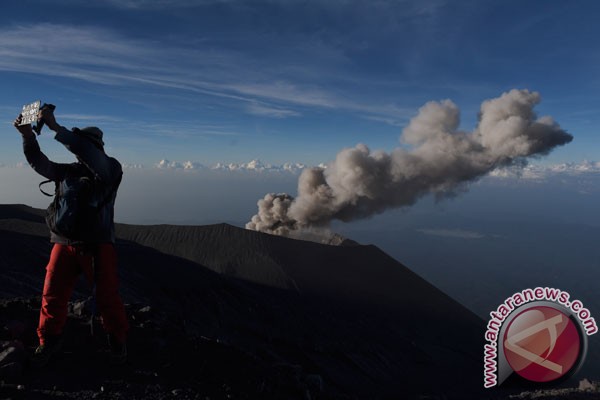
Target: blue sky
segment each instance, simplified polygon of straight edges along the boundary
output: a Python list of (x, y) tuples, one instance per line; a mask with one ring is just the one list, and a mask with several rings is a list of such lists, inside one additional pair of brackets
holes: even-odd
[[(22, 104), (38, 99), (56, 104), (59, 121), (67, 127), (97, 125), (105, 131), (108, 152), (124, 163), (154, 164), (162, 159), (197, 161), (208, 165), (218, 162), (242, 162), (258, 158), (270, 163), (299, 162), (314, 164), (331, 160), (340, 149), (362, 142), (374, 149), (390, 150), (398, 146), (402, 128), (426, 101), (450, 98), (462, 109), (462, 127), (473, 129), (481, 102), (513, 88), (525, 88), (542, 93), (538, 114), (549, 114), (576, 139), (543, 160), (550, 163), (600, 159), (600, 140), (597, 136), (600, 80), (599, 3), (594, 1), (504, 1), (280, 0), (243, 1), (231, 0), (109, 0), (92, 2), (56, 0), (51, 3), (31, 0), (3, 2), (0, 17), (0, 111), (0, 163), (11, 165), (23, 160), (18, 135), (10, 125)], [(40, 139), (43, 148), (58, 161), (69, 159), (45, 131)]]

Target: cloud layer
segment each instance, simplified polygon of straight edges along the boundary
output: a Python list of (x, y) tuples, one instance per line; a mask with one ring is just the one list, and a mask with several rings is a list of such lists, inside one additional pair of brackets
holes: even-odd
[[(304, 170), (311, 167), (303, 163), (293, 162), (288, 162), (281, 164), (266, 163), (259, 160), (253, 160), (246, 163), (220, 162), (208, 165), (195, 161), (171, 161), (167, 158), (149, 166), (145, 164), (122, 162), (123, 169), (145, 170), (149, 169), (190, 171), (194, 170), (201, 171), (245, 171), (261, 173), (266, 172), (288, 172), (292, 174), (300, 173)], [(600, 174), (600, 161), (583, 161), (546, 165), (536, 164), (501, 166), (489, 172), (486, 177), (495, 179), (545, 180), (552, 177), (594, 175)], [(22, 162), (11, 164), (0, 162), (0, 168), (20, 168), (29, 167), (26, 163)], [(323, 170), (327, 168), (327, 164), (322, 163), (315, 167)]]
[(187, 161), (183, 162), (171, 161), (164, 159), (154, 166), (159, 169), (186, 170), (202, 170), (225, 171), (242, 171), (265, 172), (285, 172), (296, 173), (305, 169), (307, 165), (300, 163), (293, 163), (289, 162), (279, 165), (275, 165), (268, 163), (264, 163), (259, 160), (253, 160), (247, 163), (225, 163), (221, 162), (214, 164), (211, 166), (206, 166), (198, 162)]
[(568, 175), (575, 176), (585, 174), (596, 174), (600, 173), (600, 162), (594, 161), (585, 161), (578, 163), (567, 163), (548, 165), (547, 166), (530, 164), (523, 167), (518, 167), (512, 166), (499, 168), (489, 173), (490, 177), (505, 179), (515, 178), (535, 180), (543, 180), (551, 176), (564, 175)]

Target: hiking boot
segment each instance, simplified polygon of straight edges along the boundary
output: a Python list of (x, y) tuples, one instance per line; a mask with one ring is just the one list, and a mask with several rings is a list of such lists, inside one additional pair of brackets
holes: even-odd
[(121, 342), (112, 335), (108, 335), (108, 339), (110, 352), (109, 357), (109, 363), (112, 365), (124, 365), (127, 361), (127, 348), (125, 342)]
[(54, 355), (60, 351), (62, 347), (62, 337), (59, 336), (55, 337), (49, 337), (44, 340), (44, 345), (39, 345), (36, 349), (31, 359), (31, 365), (35, 368), (41, 368), (46, 366), (50, 362)]

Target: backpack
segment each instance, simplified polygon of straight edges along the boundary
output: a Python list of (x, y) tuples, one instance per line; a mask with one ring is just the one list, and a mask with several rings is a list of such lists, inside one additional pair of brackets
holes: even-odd
[[(104, 199), (98, 200), (102, 187), (97, 179), (85, 176), (81, 177), (71, 177), (55, 182), (55, 189), (54, 198), (48, 207), (46, 213), (46, 222), (51, 231), (60, 236), (73, 240), (84, 240), (93, 238), (100, 224), (100, 211), (110, 200), (114, 192), (114, 188)], [(47, 180), (39, 184), (40, 191), (49, 197), (54, 196), (42, 190), (42, 185), (53, 181)]]

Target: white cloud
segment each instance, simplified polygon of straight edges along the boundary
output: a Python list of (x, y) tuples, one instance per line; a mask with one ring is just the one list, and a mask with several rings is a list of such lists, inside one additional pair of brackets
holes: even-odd
[(160, 169), (183, 170), (201, 170), (207, 168), (202, 164), (197, 162), (189, 161), (180, 162), (176, 161), (172, 161), (164, 159), (153, 165), (155, 168)]
[(197, 162), (187, 161), (183, 163), (183, 169), (187, 170), (200, 169), (205, 169), (206, 167), (202, 164)]
[(594, 161), (587, 161), (587, 160), (580, 163), (566, 163), (550, 166), (548, 169), (553, 172), (558, 173), (580, 174), (583, 173), (596, 173), (600, 172), (600, 162)]
[(243, 171), (266, 172), (264, 171), (273, 172), (285, 172), (296, 173), (304, 169), (306, 166), (300, 163), (292, 163), (290, 162), (279, 165), (273, 165), (268, 163), (264, 163), (259, 160), (252, 160), (251, 162), (238, 164), (234, 163), (227, 164), (219, 163), (212, 167), (212, 169), (216, 169), (234, 171)]
[(248, 163), (244, 165), (245, 169), (258, 171), (262, 171), (266, 169), (270, 169), (273, 167), (269, 164), (265, 164), (263, 163), (259, 160), (253, 160)]
[(517, 178), (533, 180), (543, 180), (550, 177), (563, 175), (575, 176), (587, 174), (595, 174), (600, 173), (600, 162), (594, 161), (584, 161), (579, 163), (574, 162), (549, 165), (535, 165), (531, 164), (521, 168), (519, 166), (499, 168), (489, 173), (489, 177), (505, 179)]
[(160, 161), (154, 166), (159, 169), (182, 169), (183, 167), (182, 163), (176, 162), (172, 162), (166, 159), (164, 159)]
[(532, 180), (542, 180), (546, 177), (543, 169), (537, 166), (528, 165), (524, 167), (510, 167), (498, 168), (489, 173), (489, 176), (495, 178), (509, 179), (510, 178), (518, 178)]
[(229, 166), (230, 165), (235, 165), (233, 164), (227, 164), (219, 162), (210, 167), (211, 170), (226, 170), (230, 169)]
[(306, 168), (306, 165), (302, 163), (287, 162), (279, 165), (275, 165), (268, 163), (264, 163), (261, 161), (256, 159), (246, 163), (232, 163), (218, 162), (208, 167), (200, 163), (191, 161), (180, 162), (176, 161), (171, 161), (167, 159), (164, 159), (154, 165), (155, 168), (159, 169), (182, 170), (201, 170), (224, 171), (232, 172), (233, 171), (246, 171), (259, 173), (266, 172), (283, 172), (295, 174)]
[(57, 113), (57, 117), (59, 117), (62, 119), (67, 120), (84, 122), (103, 123), (107, 122), (116, 123), (124, 122), (124, 120), (120, 118), (115, 117), (106, 115), (96, 115), (74, 114), (61, 114)]
[[(340, 52), (335, 47), (322, 44), (314, 48), (297, 39), (292, 47), (304, 57), (316, 60), (304, 66), (300, 72), (292, 68), (286, 69), (287, 62), (294, 65), (296, 61), (285, 58), (300, 56), (279, 55), (278, 46), (285, 50), (283, 42), (277, 44), (268, 59), (258, 60), (250, 53), (222, 48), (217, 51), (208, 47), (176, 45), (167, 42), (133, 39), (104, 28), (45, 23), (41, 24), (0, 29), (0, 70), (70, 78), (103, 85), (145, 87), (173, 89), (239, 102), (248, 113), (276, 118), (294, 117), (301, 115), (293, 106), (310, 107), (320, 109), (334, 109), (357, 112), (367, 117), (388, 123), (406, 119), (414, 113), (414, 109), (401, 107), (388, 101), (372, 101), (368, 98), (331, 89), (333, 79), (353, 74), (344, 72), (343, 61), (337, 59), (318, 62), (325, 55)], [(149, 1), (131, 1), (123, 3), (142, 8), (149, 5)], [(70, 119), (92, 120), (91, 116), (71, 114)], [(331, 69), (338, 72), (331, 79), (325, 78)], [(99, 116), (101, 120), (112, 122), (111, 117)], [(193, 2), (175, 1), (175, 6)], [(174, 2), (165, 1), (156, 3), (166, 5)], [(306, 74), (307, 79), (297, 77), (302, 73)], [(179, 60), (176, 65), (168, 60)], [(369, 85), (368, 81), (360, 84)]]
[(284, 163), (281, 168), (286, 171), (295, 173), (306, 168), (306, 165), (301, 163)]
[(397, 127), (402, 127), (405, 125), (405, 121), (403, 119), (402, 121), (394, 118), (369, 115), (368, 116), (364, 116), (364, 118), (372, 121), (379, 122), (389, 125)]
[(328, 93), (317, 87), (311, 87), (301, 86), (285, 81), (280, 80), (276, 82), (252, 83), (243, 82), (225, 85), (230, 89), (241, 94), (253, 97), (264, 98), (296, 104), (308, 106), (317, 106), (327, 108), (335, 108), (339, 101), (334, 98)]
[(202, 164), (197, 162), (189, 161), (179, 162), (175, 161), (171, 161), (164, 159), (154, 165), (157, 169), (167, 169), (190, 170), (201, 170), (207, 168)]
[[(132, 60), (141, 57), (152, 57), (151, 53), (147, 47), (131, 41), (126, 41), (109, 31), (95, 28), (83, 28), (65, 25), (47, 24), (39, 24), (30, 26), (20, 26), (16, 28), (3, 30), (0, 39), (0, 69), (30, 72), (46, 75), (60, 75), (76, 77), (91, 80), (94, 74), (109, 77), (109, 73), (99, 71), (97, 67), (109, 67), (121, 70), (130, 68)], [(40, 60), (60, 69), (54, 70), (47, 65), (39, 65)], [(39, 50), (43, 42), (43, 51)]]
[(293, 110), (272, 107), (261, 105), (262, 104), (253, 103), (247, 107), (248, 113), (255, 115), (276, 118), (281, 118), (296, 117), (302, 115), (298, 112)]

